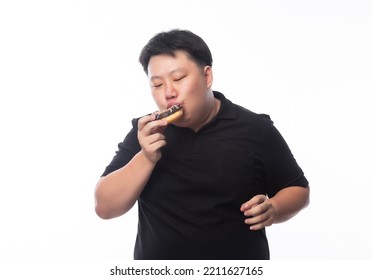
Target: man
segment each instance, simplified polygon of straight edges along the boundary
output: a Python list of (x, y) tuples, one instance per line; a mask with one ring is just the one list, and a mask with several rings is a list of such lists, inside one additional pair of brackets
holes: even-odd
[(221, 93), (212, 90), (213, 75), (212, 66), (212, 56), (208, 47), (200, 37), (187, 30), (172, 30), (155, 35), (143, 49), (140, 56), (140, 61), (149, 79), (152, 95), (159, 109), (163, 110), (175, 104), (183, 105), (183, 117), (171, 125), (163, 120), (156, 120), (151, 114), (132, 121), (133, 127), (121, 143), (112, 162), (108, 165), (96, 187), (96, 212), (101, 218), (108, 219), (125, 214), (138, 201), (139, 222), (134, 254), (134, 259), (270, 259), (265, 227), (288, 220), (309, 204), (309, 191), (308, 182), (287, 145), (267, 115), (256, 114), (231, 102)]

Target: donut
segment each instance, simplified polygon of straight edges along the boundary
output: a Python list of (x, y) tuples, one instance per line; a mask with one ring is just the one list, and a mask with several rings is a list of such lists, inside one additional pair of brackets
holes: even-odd
[(172, 106), (165, 110), (159, 111), (153, 113), (155, 116), (155, 120), (165, 119), (168, 123), (172, 123), (178, 120), (183, 114), (183, 109), (182, 105), (178, 104), (176, 104)]

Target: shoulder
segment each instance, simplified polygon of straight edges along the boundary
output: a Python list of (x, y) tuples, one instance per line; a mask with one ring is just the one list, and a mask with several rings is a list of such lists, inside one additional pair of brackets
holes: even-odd
[(272, 121), (270, 115), (265, 113), (258, 113), (244, 107), (240, 105), (236, 104), (233, 103), (240, 117), (241, 117), (254, 120), (254, 121), (271, 123)]
[(236, 110), (237, 114), (237, 120), (245, 123), (249, 123), (251, 125), (269, 128), (267, 127), (272, 127), (274, 123), (271, 118), (269, 114), (263, 113), (258, 113), (244, 107), (240, 105), (232, 103)]
[(235, 103), (225, 97), (222, 93), (217, 91), (213, 91), (215, 97), (221, 101), (221, 107), (218, 116), (219, 118), (228, 119), (236, 119), (244, 121), (248, 121), (268, 123), (268, 124), (272, 123), (271, 119), (269, 115), (264, 113), (257, 113), (253, 111)]
[(221, 102), (221, 108), (220, 117), (225, 118), (240, 119), (244, 121), (250, 121), (257, 122), (265, 124), (265, 123), (269, 125), (273, 123), (269, 115), (265, 113), (258, 113), (251, 110), (241, 105), (235, 103), (228, 99), (221, 93), (217, 91), (214, 91), (214, 96), (220, 100)]
[(138, 122), (140, 118), (133, 118), (131, 122), (132, 124), (132, 130), (137, 131), (138, 129)]

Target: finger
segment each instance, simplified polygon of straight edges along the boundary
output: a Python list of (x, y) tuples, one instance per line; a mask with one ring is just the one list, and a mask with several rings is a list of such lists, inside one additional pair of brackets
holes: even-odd
[(240, 210), (243, 212), (250, 209), (255, 207), (260, 204), (266, 200), (266, 196), (261, 194), (255, 196), (248, 201), (242, 204)]
[(142, 133), (143, 131), (144, 135), (149, 135), (164, 131), (164, 128), (168, 125), (167, 121), (163, 120), (155, 120), (151, 121), (151, 120), (145, 124), (141, 131)]
[[(140, 135), (139, 138), (139, 142), (142, 148), (143, 149), (147, 152), (155, 151), (166, 144), (164, 135), (160, 133), (150, 135), (141, 137)], [(153, 145), (156, 144), (155, 146)]]
[(259, 230), (272, 225), (273, 223), (273, 221), (271, 217), (266, 220), (260, 223), (254, 224), (249, 227), (250, 230)]
[(260, 223), (270, 218), (270, 213), (268, 211), (255, 215), (250, 215), (245, 219), (245, 223), (253, 225), (254, 224)]
[(161, 148), (166, 145), (166, 141), (164, 140), (159, 140), (161, 141), (157, 141), (143, 148), (144, 149), (146, 154), (150, 155), (151, 154), (159, 153), (160, 148)]
[(164, 133), (166, 127), (168, 123), (165, 121), (157, 121), (155, 122), (159, 122), (153, 125), (157, 125), (151, 129), (151, 133), (153, 134), (154, 133)]
[(143, 138), (140, 142), (140, 144), (144, 153), (150, 160), (155, 162), (159, 160), (161, 157), (161, 153), (160, 149), (164, 146), (166, 145), (165, 136), (160, 133), (156, 133), (158, 134), (153, 134)]
[(156, 134), (152, 134), (146, 137), (145, 141), (144, 139), (144, 144), (149, 145), (151, 145), (155, 143), (163, 140), (165, 141), (165, 136), (161, 133), (154, 133)]
[(269, 215), (260, 215), (260, 216), (252, 218), (249, 218), (245, 220), (245, 223), (249, 225), (251, 230), (257, 230), (262, 229), (268, 226), (271, 226), (273, 222), (273, 218)]
[(265, 200), (260, 203), (255, 205), (249, 209), (244, 211), (244, 215), (247, 216), (256, 216), (260, 215), (265, 212), (270, 208), (270, 204), (265, 202), (267, 202), (267, 200)]
[(148, 123), (154, 120), (155, 120), (155, 116), (150, 115), (146, 115), (142, 117), (141, 117), (138, 122), (138, 130), (142, 130), (145, 126)]

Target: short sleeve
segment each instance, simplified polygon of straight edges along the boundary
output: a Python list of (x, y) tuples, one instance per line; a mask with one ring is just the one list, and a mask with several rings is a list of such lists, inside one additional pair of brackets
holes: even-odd
[(266, 186), (269, 197), (273, 196), (280, 190), (286, 187), (293, 186), (297, 186), (308, 187), (308, 181), (304, 175), (303, 171), (298, 164), (289, 147), (284, 139), (271, 120), (268, 120), (268, 125), (266, 126), (265, 141), (265, 152)]
[(140, 151), (141, 148), (139, 144), (137, 136), (138, 124), (138, 119), (132, 119), (132, 128), (126, 136), (124, 140), (118, 144), (118, 149), (115, 155), (110, 163), (106, 168), (102, 175), (105, 176), (116, 170), (121, 168), (127, 164), (134, 156), (136, 154)]

